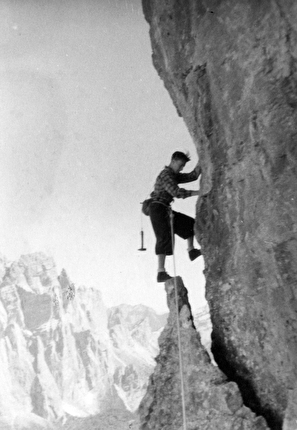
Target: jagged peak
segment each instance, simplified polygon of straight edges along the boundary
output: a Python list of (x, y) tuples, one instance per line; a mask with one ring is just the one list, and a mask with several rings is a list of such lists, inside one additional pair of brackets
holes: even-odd
[(33, 264), (51, 263), (54, 267), (55, 265), (53, 257), (49, 256), (43, 252), (39, 251), (41, 252), (37, 252), (26, 254), (22, 254), (19, 259), (18, 261), (25, 264), (26, 266), (35, 265)]
[[(238, 388), (235, 383), (227, 381), (226, 377), (217, 367), (212, 364), (206, 349), (202, 346), (199, 333), (195, 329), (187, 292), (180, 277), (175, 277), (165, 283), (168, 307), (170, 312), (167, 323), (159, 339), (160, 352), (156, 359), (157, 365), (151, 377), (147, 392), (139, 407), (141, 430), (153, 430), (157, 429), (168, 430), (182, 427), (182, 394), (180, 374), (180, 365), (183, 370), (185, 410), (188, 412), (186, 418), (189, 429), (204, 428), (211, 430), (217, 429), (220, 422), (220, 429), (247, 428), (256, 430), (267, 430), (267, 426), (264, 418), (258, 417), (243, 405), (243, 401)], [(180, 332), (180, 344), (179, 341), (177, 324), (179, 324)], [(178, 355), (180, 351), (182, 359), (182, 365)], [(178, 302), (178, 311), (176, 304), (176, 294)]]

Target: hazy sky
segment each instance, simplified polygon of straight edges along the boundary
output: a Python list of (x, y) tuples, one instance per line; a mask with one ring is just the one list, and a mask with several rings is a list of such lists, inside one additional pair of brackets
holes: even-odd
[[(167, 310), (163, 284), (156, 284), (156, 257), (154, 253), (155, 238), (148, 218), (143, 216), (146, 252), (139, 252), (141, 219), (140, 203), (151, 191), (155, 178), (175, 150), (190, 150), (192, 158), (185, 171), (192, 169), (198, 160), (195, 149), (184, 123), (178, 116), (169, 96), (152, 64), (149, 29), (142, 12), (140, 0), (0, 0), (0, 122), (1, 178), (0, 182), (1, 252), (9, 259), (18, 259), (21, 254), (43, 250), (55, 259), (58, 269), (65, 268), (74, 283), (97, 286), (102, 292), (105, 304), (109, 306), (121, 303), (143, 303), (160, 311)], [(204, 303), (203, 261), (189, 262), (186, 251), (186, 242), (178, 239), (176, 245), (177, 273), (182, 276), (190, 294), (191, 303), (194, 308)], [(195, 197), (175, 204), (175, 208), (194, 216)], [(199, 188), (196, 181), (187, 188)], [(168, 263), (168, 271), (172, 273), (172, 265)]]

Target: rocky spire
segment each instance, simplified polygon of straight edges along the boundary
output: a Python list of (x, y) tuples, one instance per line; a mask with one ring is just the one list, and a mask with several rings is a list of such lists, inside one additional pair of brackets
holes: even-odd
[[(255, 416), (251, 410), (244, 406), (241, 395), (237, 386), (234, 382), (228, 382), (225, 376), (217, 367), (212, 364), (208, 354), (201, 343), (199, 334), (195, 328), (186, 290), (180, 277), (177, 277), (178, 315), (180, 327), (183, 368), (187, 429), (230, 430), (242, 429), (249, 430), (263, 430), (268, 428), (264, 418)], [(150, 379), (147, 392), (139, 408), (141, 430), (182, 430), (182, 413), (181, 384), (179, 361), (174, 278), (166, 282), (165, 287), (167, 295), (167, 301), (170, 312), (167, 323), (159, 339), (160, 352), (156, 359), (157, 365)]]

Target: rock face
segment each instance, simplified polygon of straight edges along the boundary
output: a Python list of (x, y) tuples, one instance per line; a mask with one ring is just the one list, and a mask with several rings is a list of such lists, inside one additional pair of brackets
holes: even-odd
[[(199, 334), (196, 330), (194, 325), (190, 307), (188, 302), (187, 291), (183, 285), (182, 280), (178, 276), (177, 281), (178, 307), (178, 316), (180, 327), (181, 349), (184, 386), (185, 412), (187, 429), (192, 430), (230, 430), (259, 430), (268, 428), (265, 421), (262, 417), (257, 417), (244, 405), (238, 388), (234, 382), (228, 382), (224, 374), (211, 363), (209, 356), (201, 343)], [(183, 429), (181, 385), (178, 337), (177, 332), (177, 316), (174, 285), (174, 279), (166, 282), (167, 301), (170, 312), (167, 324), (159, 339), (160, 353), (156, 359), (157, 365), (150, 379), (150, 383), (146, 394), (140, 405), (140, 430), (176, 430)]]
[(238, 384), (246, 405), (266, 418), (272, 429), (281, 429), (297, 377), (297, 188), (296, 184), (297, 168), (297, 3), (293, 0), (266, 0), (262, 1), (242, 0), (143, 0), (143, 9), (150, 28), (154, 64), (168, 91), (179, 114), (183, 117), (196, 146), (202, 167), (201, 194), (197, 204), (196, 234), (202, 248), (205, 261), (206, 291), (213, 326), (212, 349), (216, 361), (225, 374)]
[[(117, 410), (117, 415), (130, 420), (145, 392), (149, 376), (155, 364), (153, 357), (158, 353), (157, 338), (167, 317), (158, 315), (153, 310), (143, 306), (131, 306), (123, 305), (107, 310), (104, 306), (99, 289), (83, 287), (75, 288), (64, 269), (58, 277), (54, 261), (43, 254), (38, 253), (30, 255), (22, 256), (19, 261), (9, 264), (3, 258), (0, 262), (0, 378), (1, 383), (0, 396), (0, 428), (8, 430), (43, 429), (62, 427), (67, 417), (78, 417), (83, 429), (83, 418), (91, 415), (102, 414), (112, 415), (112, 410)], [(72, 428), (76, 428), (73, 421)]]

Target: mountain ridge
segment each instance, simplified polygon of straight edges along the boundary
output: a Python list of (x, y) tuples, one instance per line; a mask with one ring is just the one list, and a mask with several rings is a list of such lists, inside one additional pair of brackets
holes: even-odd
[[(0, 392), (0, 417), (1, 425), (14, 430), (17, 421), (29, 421), (32, 427), (40, 428), (63, 423), (72, 412), (84, 417), (99, 414), (110, 409), (111, 405), (128, 414), (136, 410), (146, 388), (148, 378), (154, 365), (153, 354), (157, 353), (157, 335), (150, 325), (150, 319), (160, 330), (163, 322), (153, 310), (141, 305), (135, 307), (128, 305), (118, 306), (108, 310), (103, 303), (101, 292), (94, 287), (76, 286), (72, 283), (65, 270), (58, 276), (54, 260), (43, 253), (35, 253), (21, 256), (18, 261), (8, 262), (5, 258), (1, 258), (0, 267), (0, 355), (4, 364), (0, 370), (1, 379), (6, 382), (6, 389)], [(18, 413), (20, 408), (24, 412), (21, 420)], [(149, 348), (145, 348), (145, 343), (149, 340)], [(111, 318), (116, 314), (118, 318)]]

